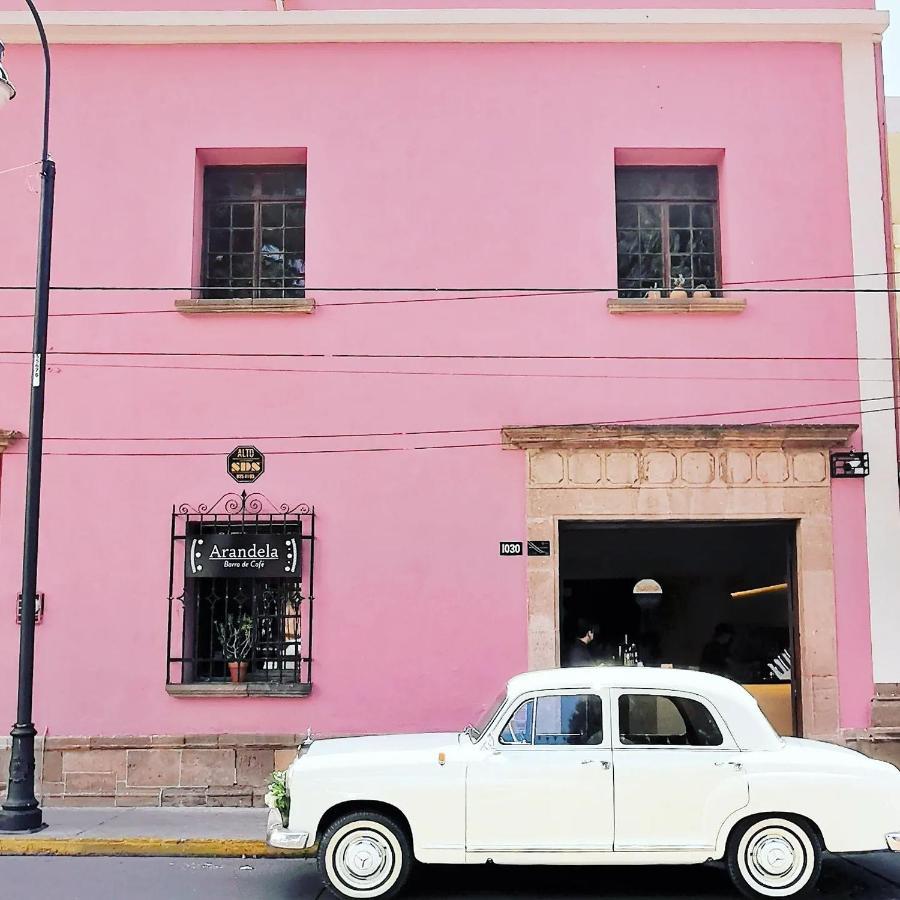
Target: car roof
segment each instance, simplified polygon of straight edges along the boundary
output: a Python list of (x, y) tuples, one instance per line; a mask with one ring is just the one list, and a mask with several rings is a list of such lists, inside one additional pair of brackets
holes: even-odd
[(607, 688), (672, 691), (693, 693), (708, 700), (720, 713), (738, 745), (743, 749), (772, 749), (782, 746), (782, 742), (764, 717), (754, 697), (740, 685), (724, 677), (692, 670), (634, 666), (585, 666), (533, 671), (514, 676), (508, 683), (508, 696), (512, 698), (531, 691), (551, 689), (570, 690), (596, 690)]

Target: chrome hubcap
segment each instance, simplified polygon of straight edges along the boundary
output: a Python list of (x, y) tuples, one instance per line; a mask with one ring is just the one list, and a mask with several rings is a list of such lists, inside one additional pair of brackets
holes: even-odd
[(384, 863), (387, 849), (386, 845), (381, 845), (371, 836), (365, 836), (348, 841), (343, 853), (343, 861), (349, 873), (353, 876), (360, 879), (368, 878), (380, 870)]
[(803, 833), (793, 829), (791, 823), (781, 820), (771, 820), (758, 824), (743, 837), (739, 851), (739, 863), (745, 878), (761, 892), (772, 897), (791, 896), (803, 888), (814, 870), (814, 851)]
[(795, 856), (795, 850), (788, 841), (781, 837), (765, 837), (756, 846), (754, 851), (757, 864), (762, 871), (774, 876), (781, 876), (790, 870), (794, 862)]

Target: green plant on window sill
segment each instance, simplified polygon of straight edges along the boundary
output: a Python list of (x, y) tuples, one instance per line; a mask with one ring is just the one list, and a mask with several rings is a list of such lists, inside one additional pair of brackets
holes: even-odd
[(229, 616), (223, 621), (216, 622), (216, 629), (229, 672), (229, 676), (232, 683), (243, 683), (246, 679), (249, 666), (248, 660), (252, 647), (252, 639), (253, 621), (250, 616), (244, 615), (239, 617)]
[(287, 791), (286, 781), (287, 771), (276, 771), (271, 774), (264, 799), (265, 805), (271, 809), (277, 810), (281, 817), (284, 827), (288, 826), (290, 807), (290, 798)]

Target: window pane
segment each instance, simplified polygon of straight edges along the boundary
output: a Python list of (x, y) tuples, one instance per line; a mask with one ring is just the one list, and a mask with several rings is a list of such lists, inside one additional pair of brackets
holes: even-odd
[(500, 742), (506, 744), (531, 744), (534, 701), (529, 699), (519, 706), (510, 718), (500, 735)]
[(271, 172), (262, 174), (262, 195), (268, 197), (280, 197), (284, 195), (285, 191), (285, 180), (282, 172)]
[(591, 695), (562, 695), (538, 698), (535, 726), (534, 745), (581, 745), (601, 743), (603, 738), (602, 727), (602, 704), (598, 697)]
[(618, 203), (616, 208), (617, 212), (617, 225), (620, 228), (635, 227), (638, 225), (638, 218), (637, 205), (628, 203)]
[(300, 226), (304, 225), (304, 218), (305, 206), (300, 203), (284, 203), (285, 217), (285, 225), (289, 227), (294, 226)]
[(616, 167), (615, 179), (616, 183), (616, 198), (621, 201), (680, 200), (705, 200), (714, 201), (717, 197), (717, 171), (715, 167), (697, 166), (679, 166), (667, 167), (645, 166)]
[(286, 229), (284, 233), (284, 248), (286, 251), (303, 252), (305, 241), (305, 234), (304, 229), (298, 228)]
[(620, 742), (627, 745), (668, 746), (718, 746), (722, 744), (722, 736), (710, 711), (700, 702), (689, 698), (641, 694), (620, 695), (618, 703)]
[(642, 228), (659, 226), (661, 222), (661, 207), (657, 205), (642, 205), (638, 207), (639, 225)]
[(284, 223), (284, 204), (278, 203), (265, 203), (261, 205), (261, 218), (263, 227), (282, 227)]
[(622, 255), (631, 254), (638, 252), (639, 240), (639, 232), (635, 230), (619, 230), (617, 234), (617, 252)]
[(210, 223), (211, 227), (229, 227), (231, 223), (230, 218), (231, 216), (230, 205), (226, 204), (218, 204), (210, 208)]
[(232, 208), (232, 226), (236, 228), (245, 228), (254, 226), (254, 205), (249, 204), (235, 204)]
[(262, 234), (262, 244), (261, 249), (264, 255), (268, 253), (278, 252), (283, 250), (283, 235), (284, 233), (282, 229), (263, 229)]
[(713, 225), (713, 209), (711, 205), (707, 204), (697, 204), (692, 207), (692, 224), (694, 228), (711, 228)]
[(683, 204), (674, 204), (669, 207), (669, 221), (670, 227), (675, 228), (689, 227), (691, 223), (690, 216), (690, 207)]
[(713, 236), (713, 231), (710, 229), (701, 229), (693, 231), (694, 241), (693, 249), (695, 253), (712, 253), (714, 249)]
[(692, 232), (688, 229), (674, 229), (669, 231), (669, 246), (671, 254), (692, 253)]
[(222, 228), (210, 229), (208, 248), (209, 252), (227, 252), (230, 248), (230, 230)]
[(232, 251), (236, 253), (249, 253), (253, 251), (254, 247), (254, 233), (252, 229), (236, 229), (231, 232), (232, 236)]

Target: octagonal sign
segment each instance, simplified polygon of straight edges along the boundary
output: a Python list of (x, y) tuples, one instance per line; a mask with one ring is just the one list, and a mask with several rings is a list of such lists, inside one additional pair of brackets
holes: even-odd
[(238, 446), (227, 457), (227, 472), (236, 481), (240, 483), (253, 483), (263, 474), (265, 467), (265, 457), (255, 446)]

